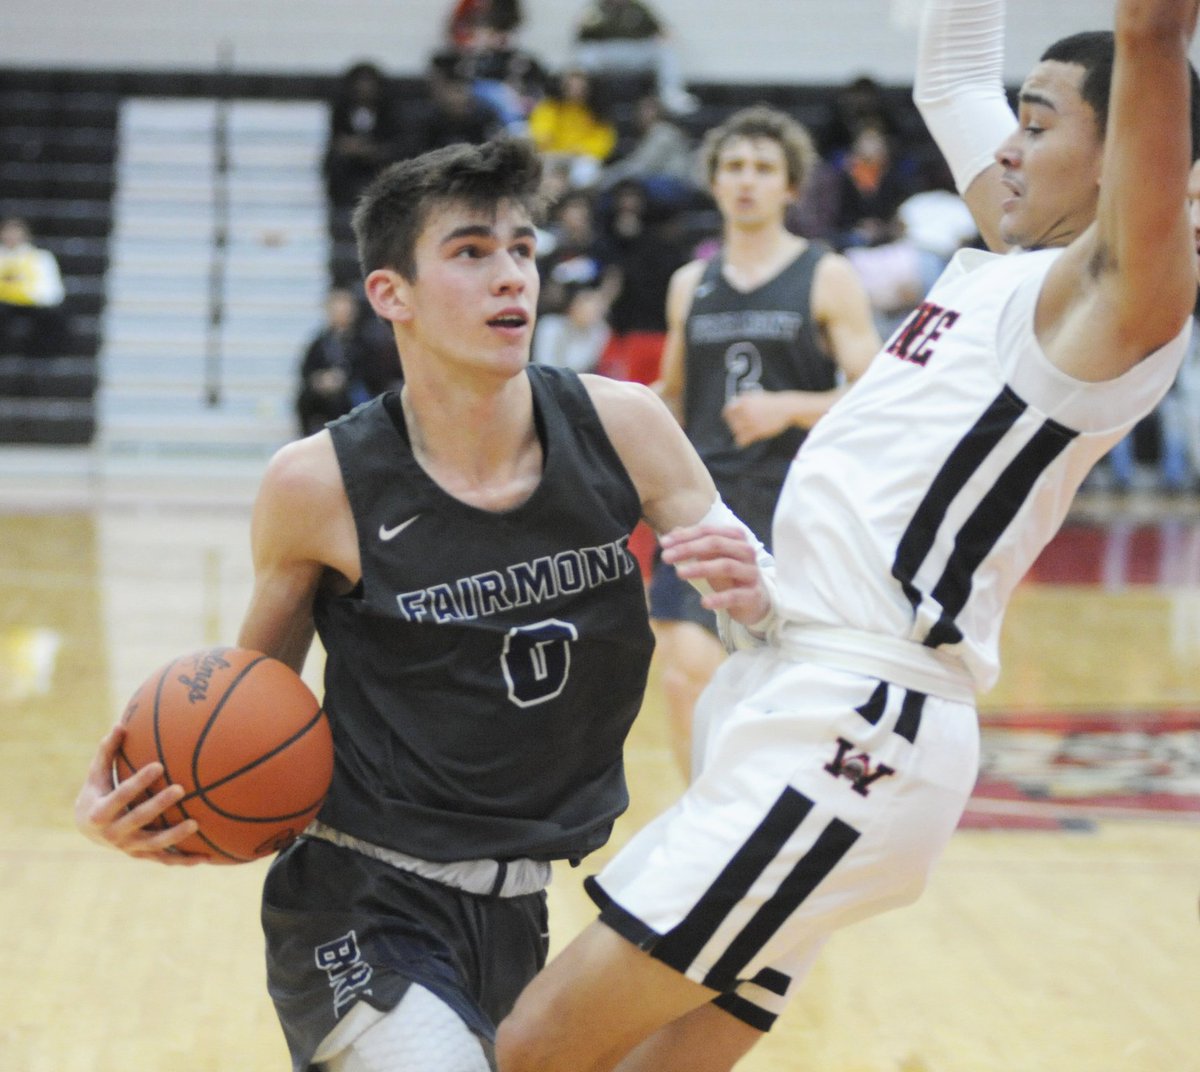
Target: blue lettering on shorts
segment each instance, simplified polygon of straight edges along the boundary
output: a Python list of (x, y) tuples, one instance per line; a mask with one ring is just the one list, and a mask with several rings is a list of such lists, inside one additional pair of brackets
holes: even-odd
[(373, 973), (371, 966), (361, 958), (355, 931), (351, 930), (345, 935), (316, 947), (314, 951), (316, 966), (327, 974), (329, 986), (333, 989), (334, 1015), (339, 1018), (347, 1007), (362, 993), (372, 993), (367, 987)]

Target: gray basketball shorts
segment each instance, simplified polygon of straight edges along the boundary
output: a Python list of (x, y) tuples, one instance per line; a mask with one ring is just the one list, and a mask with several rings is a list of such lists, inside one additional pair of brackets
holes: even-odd
[(972, 705), (917, 692), (887, 682), (797, 661), (769, 648), (736, 653), (722, 665), (698, 704), (697, 725), (704, 728), (699, 774), (678, 803), (636, 834), (587, 886), (605, 924), (686, 977), (720, 992), (716, 1004), (759, 1030), (768, 1031), (829, 935), (842, 926), (916, 900), (959, 820), (976, 779), (979, 749), (977, 717)]
[(483, 896), (458, 890), (324, 840), (302, 837), (275, 857), (264, 884), (262, 910), (269, 990), (288, 1043), (295, 1072), (306, 1072), (320, 1043), (359, 1000), (385, 1012), (396, 1006), (412, 982), (422, 985), (458, 1013), (471, 1031), (488, 1042), (526, 984), (544, 964), (548, 949), (548, 917), (545, 890), (514, 897)]

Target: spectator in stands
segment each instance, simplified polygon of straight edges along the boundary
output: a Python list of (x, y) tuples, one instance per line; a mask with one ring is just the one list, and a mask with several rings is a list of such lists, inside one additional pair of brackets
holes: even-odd
[(579, 68), (570, 68), (563, 72), (556, 87), (533, 108), (529, 116), (529, 135), (552, 167), (556, 161), (567, 167), (570, 185), (577, 188), (590, 187), (598, 179), (602, 166), (613, 153), (617, 140), (617, 128), (607, 117), (595, 96), (589, 76)]
[(839, 250), (857, 246), (875, 246), (892, 241), (898, 236), (899, 228), (896, 213), (902, 203), (913, 191), (909, 180), (897, 163), (887, 131), (878, 122), (870, 121), (860, 127), (839, 167), (838, 200), (834, 242)]
[[(690, 251), (681, 233), (682, 211), (653, 203), (639, 180), (625, 179), (606, 196), (601, 217), (602, 255), (606, 263), (605, 290), (609, 303), (606, 320), (612, 332), (599, 358), (596, 371), (611, 378), (649, 384), (658, 380), (663, 344), (666, 338), (666, 295), (672, 274), (689, 259)], [(628, 548), (638, 562), (643, 579), (649, 582), (656, 545), (654, 533), (642, 522), (631, 535)]]
[(53, 253), (34, 244), (31, 231), (25, 219), (10, 217), (0, 222), (0, 354), (36, 357), (53, 356), (61, 350), (65, 337), (66, 322), (62, 307), (65, 291), (58, 263)]
[(516, 36), (522, 21), (521, 9), (516, 0), (460, 0), (451, 19), (450, 32), (451, 48), (459, 57), (458, 69), (471, 83), (476, 97), (495, 113), (500, 124), (513, 134), (526, 133), (528, 117), (534, 105), (545, 95), (549, 81), (548, 74), (536, 57), (518, 44)]
[(1188, 354), (1181, 368), (1172, 392), (1176, 395), (1179, 436), (1185, 446), (1188, 476), (1187, 481), (1193, 491), (1200, 492), (1200, 408), (1200, 300), (1193, 315), (1193, 332)]
[(965, 202), (955, 190), (953, 178), (941, 155), (929, 161), (918, 191), (904, 200), (895, 212), (895, 239), (881, 244), (852, 246), (845, 250), (845, 254), (857, 271), (869, 295), (880, 334), (886, 338), (921, 300), (956, 252), (962, 247), (980, 242), (974, 219)]
[(337, 207), (351, 206), (367, 183), (385, 166), (401, 156), (401, 118), (384, 76), (378, 66), (370, 62), (358, 62), (348, 69), (340, 81), (331, 109), (329, 138), (324, 161), (324, 170), (330, 203)]
[(296, 406), (300, 434), (306, 436), (318, 431), (329, 421), (348, 413), (354, 406), (371, 398), (389, 387), (393, 369), (380, 351), (379, 345), (366, 330), (358, 300), (349, 288), (334, 286), (328, 293), (325, 306), (326, 322), (307, 347), (300, 369), (300, 383)]
[(628, 179), (638, 180), (653, 201), (674, 206), (683, 205), (696, 193), (694, 147), (687, 133), (668, 116), (658, 95), (646, 95), (637, 102), (634, 118), (635, 140), (629, 151), (613, 162), (606, 165), (599, 176), (598, 189), (607, 190)]
[(534, 362), (568, 368), (580, 373), (594, 371), (611, 332), (606, 319), (608, 300), (600, 285), (593, 283), (568, 283), (564, 288), (564, 307), (562, 311), (547, 313), (539, 316), (533, 340), (531, 356)]
[[(1107, 458), (1112, 490), (1122, 494), (1132, 491), (1156, 491), (1171, 495), (1180, 495), (1192, 490), (1195, 480), (1188, 453), (1185, 402), (1178, 386), (1173, 386), (1153, 413), (1132, 433), (1114, 447)], [(1144, 443), (1150, 456), (1143, 460), (1140, 454)]]
[(680, 214), (672, 207), (653, 204), (644, 187), (638, 180), (625, 180), (612, 190), (610, 210), (605, 214), (603, 256), (609, 267), (609, 284), (612, 297), (607, 319), (613, 332), (601, 358), (598, 371), (615, 378), (650, 384), (658, 379), (660, 358), (667, 329), (665, 309), (667, 291), (672, 274), (690, 258), (680, 233)]
[(1196, 335), (1193, 333), (1192, 350), (1181, 369), (1179, 376), (1153, 412), (1137, 425), (1133, 431), (1112, 448), (1106, 459), (1111, 491), (1122, 494), (1133, 491), (1155, 491), (1173, 496), (1189, 492), (1195, 484), (1196, 472), (1191, 455), (1189, 408), (1195, 402), (1189, 378), (1195, 373), (1189, 366), (1195, 361)]
[(574, 287), (594, 288), (605, 286), (605, 293), (611, 297), (612, 285), (606, 285), (609, 275), (604, 243), (595, 223), (592, 195), (586, 191), (570, 191), (553, 205), (548, 223), (545, 242), (540, 244), (538, 263), (541, 286), (538, 307), (538, 316), (565, 313)]
[(455, 0), (449, 16), (447, 26), (447, 40), (450, 47), (459, 51), (470, 51), (478, 47), (478, 39), (481, 34), (499, 33), (508, 36), (515, 34), (523, 22), (523, 14), (519, 0)]
[(786, 228), (793, 233), (809, 239), (821, 239), (833, 245), (836, 229), (841, 182), (839, 168), (827, 159), (818, 157), (814, 164), (812, 173), (799, 198), (788, 207), (785, 216)]
[(467, 57), (465, 72), (471, 80), (476, 97), (495, 112), (498, 122), (512, 134), (520, 136), (528, 133), (528, 118), (534, 107), (546, 94), (550, 81), (548, 72), (530, 52), (510, 45), (483, 45)]
[(902, 133), (902, 127), (895, 108), (888, 99), (882, 86), (872, 77), (862, 74), (841, 87), (832, 98), (831, 111), (827, 120), (816, 132), (817, 148), (822, 157), (836, 164), (850, 150), (855, 138), (864, 126), (870, 125), (881, 129), (889, 140), (895, 141)]
[(677, 53), (662, 19), (642, 0), (589, 0), (579, 16), (574, 50), (575, 63), (590, 72), (618, 73), (646, 71), (654, 73), (658, 93), (669, 111), (681, 115), (694, 113), (699, 105), (697, 98), (686, 90)]
[(406, 156), (415, 156), (440, 147), (458, 143), (481, 144), (499, 129), (497, 114), (475, 95), (469, 75), (457, 53), (444, 50), (431, 58), (426, 79), (428, 95), (409, 118)]
[(924, 296), (958, 250), (968, 246), (981, 245), (981, 240), (973, 217), (963, 198), (958, 194), (949, 168), (940, 153), (928, 160), (922, 170), (917, 191), (903, 201), (896, 212), (903, 240), (909, 243), (918, 251), (920, 278), (919, 284), (920, 298)]

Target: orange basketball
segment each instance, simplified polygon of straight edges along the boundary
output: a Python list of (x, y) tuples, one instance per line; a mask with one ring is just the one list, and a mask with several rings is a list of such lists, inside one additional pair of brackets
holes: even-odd
[(130, 699), (122, 719), (127, 732), (114, 764), (114, 781), (121, 781), (149, 762), (160, 761), (166, 774), (153, 791), (178, 783), (187, 794), (163, 815), (163, 827), (192, 818), (199, 823), (199, 831), (176, 847), (179, 852), (200, 855), (215, 863), (241, 863), (274, 853), (292, 841), (318, 812), (332, 779), (333, 749), (329, 724), (316, 698), (299, 676), (285, 664), (253, 650), (215, 647), (180, 656), (151, 675)]

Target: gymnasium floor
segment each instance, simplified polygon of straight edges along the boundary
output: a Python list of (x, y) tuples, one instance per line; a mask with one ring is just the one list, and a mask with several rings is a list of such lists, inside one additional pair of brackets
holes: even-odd
[[(836, 936), (783, 1021), (739, 1068), (752, 1072), (1200, 1072), (1195, 1023), (1200, 991), (1200, 510), (1195, 502), (1085, 502), (1018, 594), (1005, 627), (1005, 674), (983, 702), (986, 762), (972, 807), (921, 902)], [(264, 991), (256, 899), (265, 864), (173, 870), (134, 863), (86, 843), (72, 826), (71, 803), (95, 743), (148, 671), (184, 650), (233, 640), (248, 593), (247, 516), (258, 467), (224, 462), (203, 473), (186, 466), (97, 465), (89, 458), (0, 452), (0, 933), (9, 966), (0, 977), (0, 1070), (7, 1072), (265, 1072), (287, 1068), (285, 1049)], [(657, 683), (653, 683), (628, 751), (633, 804), (609, 847), (579, 869), (586, 873), (682, 787), (668, 756)], [(556, 944), (592, 917), (577, 874), (563, 868), (551, 889)], [(320, 659), (312, 658), (306, 676), (316, 686)]]

